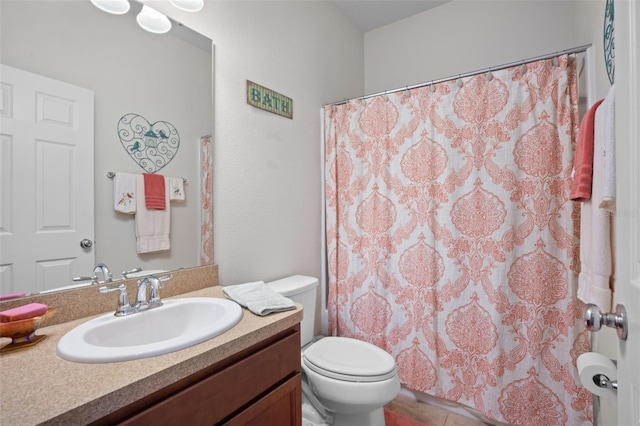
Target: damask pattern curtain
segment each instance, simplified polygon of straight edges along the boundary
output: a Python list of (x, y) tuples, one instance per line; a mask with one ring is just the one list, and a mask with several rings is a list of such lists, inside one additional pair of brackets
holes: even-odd
[(591, 394), (581, 386), (576, 367), (577, 356), (589, 350), (588, 335), (580, 321), (581, 304), (576, 301), (579, 211), (569, 198), (573, 154), (578, 126), (576, 68), (573, 59), (564, 55), (554, 67), (553, 60), (543, 60), (516, 67), (467, 78), (461, 88), (453, 81), (324, 108), (326, 228), (329, 289), (328, 298), (330, 333), (369, 341), (394, 355), (405, 387), (472, 406), (493, 419), (519, 425), (575, 425), (592, 423)]

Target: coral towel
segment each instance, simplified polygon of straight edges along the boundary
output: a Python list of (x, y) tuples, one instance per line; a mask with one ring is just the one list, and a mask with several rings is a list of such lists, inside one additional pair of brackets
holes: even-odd
[(573, 179), (570, 195), (570, 199), (574, 201), (584, 202), (591, 199), (592, 187), (593, 160), (594, 150), (594, 123), (596, 110), (603, 100), (599, 100), (589, 109), (583, 118), (579, 130), (576, 151), (574, 160)]
[(165, 180), (163, 175), (143, 173), (144, 179), (144, 186), (145, 204), (147, 209), (152, 209), (163, 210), (166, 208), (165, 195)]
[(26, 305), (11, 309), (0, 312), (0, 322), (9, 322), (21, 320), (31, 318), (45, 314), (48, 310), (48, 306), (43, 304), (37, 303), (31, 303)]

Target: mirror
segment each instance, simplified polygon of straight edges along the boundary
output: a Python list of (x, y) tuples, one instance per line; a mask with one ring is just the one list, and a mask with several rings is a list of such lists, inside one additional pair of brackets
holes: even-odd
[[(173, 21), (173, 30), (166, 34), (154, 34), (144, 31), (137, 25), (135, 17), (141, 5), (131, 0), (131, 11), (125, 15), (111, 15), (96, 8), (88, 1), (44, 0), (39, 1), (3, 0), (0, 4), (0, 63), (92, 90), (94, 94), (94, 155), (93, 168), (95, 233), (87, 238), (94, 241), (95, 262), (105, 263), (113, 274), (114, 280), (120, 278), (121, 272), (139, 267), (145, 270), (172, 270), (200, 265), (201, 181), (201, 137), (213, 134), (213, 41)], [(156, 173), (185, 179), (185, 201), (171, 202), (170, 209), (171, 219), (170, 250), (137, 254), (134, 216), (114, 211), (114, 181), (106, 176), (108, 172), (144, 173), (119, 139), (118, 124), (121, 118), (132, 113), (142, 116), (150, 123), (165, 121), (171, 123), (178, 132), (180, 140), (178, 149), (171, 161)], [(43, 290), (74, 284), (65, 278)], [(92, 276), (93, 270), (73, 270), (73, 276)], [(0, 293), (12, 292), (0, 286)], [(44, 289), (34, 288), (26, 292), (40, 291)]]

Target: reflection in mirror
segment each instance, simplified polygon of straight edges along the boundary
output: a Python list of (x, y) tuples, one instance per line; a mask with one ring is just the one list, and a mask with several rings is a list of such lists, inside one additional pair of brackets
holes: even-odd
[[(212, 97), (213, 64), (212, 41), (175, 22), (171, 32), (159, 35), (144, 31), (136, 24), (135, 15), (141, 6), (133, 1), (129, 14), (117, 16), (100, 11), (87, 1), (45, 0), (40, 1), (2, 0), (0, 4), (0, 64), (84, 89), (93, 94), (91, 135), (79, 137), (83, 141), (93, 139), (93, 157), (73, 166), (74, 153), (58, 135), (38, 135), (33, 146), (50, 142), (65, 147), (64, 155), (55, 150), (35, 149), (34, 158), (20, 160), (38, 166), (43, 161), (64, 159), (67, 174), (93, 191), (89, 206), (77, 214), (70, 213), (64, 217), (65, 226), (41, 226), (36, 233), (47, 234), (47, 242), (33, 244), (29, 238), (19, 236), (15, 221), (24, 217), (35, 217), (36, 225), (43, 211), (38, 201), (47, 199), (35, 183), (27, 184), (26, 180), (36, 180), (44, 174), (39, 172), (25, 180), (22, 169), (9, 154), (17, 142), (17, 138), (3, 138), (0, 145), (2, 200), (0, 215), (0, 294), (19, 292), (31, 293), (76, 285), (71, 279), (80, 276), (91, 277), (96, 263), (107, 264), (115, 279), (120, 279), (121, 272), (138, 268), (145, 270), (169, 270), (197, 266), (200, 261), (200, 209), (201, 191), (200, 138), (212, 133), (213, 114)], [(134, 216), (115, 211), (114, 181), (106, 176), (108, 171), (139, 174), (144, 172), (119, 137), (117, 124), (126, 114), (138, 114), (151, 124), (164, 121), (172, 124), (179, 136), (179, 144), (173, 157), (158, 173), (168, 177), (180, 177), (186, 180), (184, 201), (170, 202), (170, 250), (137, 254)], [(80, 255), (49, 256), (30, 265), (28, 274), (19, 273), (11, 264), (26, 252), (35, 252), (46, 244), (59, 254), (64, 246), (72, 246)], [(75, 205), (82, 202), (71, 193), (79, 183), (59, 185), (57, 180), (45, 179), (56, 199), (61, 192)], [(75, 227), (80, 218), (93, 222), (88, 231), (65, 242), (52, 239)], [(75, 120), (91, 108), (65, 109), (68, 116)], [(17, 199), (36, 199), (35, 206), (20, 207)], [(91, 260), (81, 267), (76, 259), (88, 253)], [(91, 247), (79, 247), (83, 238), (92, 241)], [(3, 106), (7, 92), (3, 74)], [(15, 246), (16, 241), (26, 241), (26, 247)], [(8, 126), (3, 120), (3, 135)]]

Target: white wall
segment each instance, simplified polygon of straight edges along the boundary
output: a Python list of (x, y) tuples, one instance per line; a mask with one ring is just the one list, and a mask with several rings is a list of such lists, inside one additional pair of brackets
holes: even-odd
[[(154, 6), (211, 38), (215, 45), (214, 206), (214, 260), (219, 266), (220, 284), (225, 285), (255, 280), (271, 280), (293, 274), (320, 276), (320, 193), (320, 107), (323, 103), (363, 94), (363, 35), (332, 1), (206, 1), (204, 9), (196, 15), (178, 11), (166, 2), (154, 2)], [(246, 79), (293, 98), (293, 120), (260, 110), (246, 103)]]
[[(531, 1), (484, 1), (454, 0), (443, 5), (365, 34), (365, 93), (371, 93), (408, 86), (517, 61), (590, 43), (602, 45), (602, 28), (604, 8), (604, 1)], [(602, 47), (597, 52), (598, 68), (603, 70)]]

